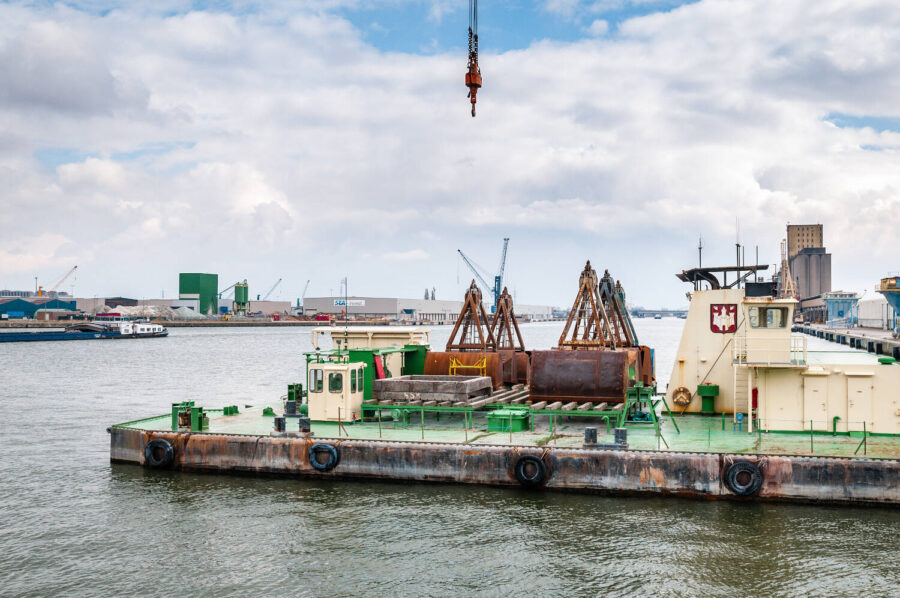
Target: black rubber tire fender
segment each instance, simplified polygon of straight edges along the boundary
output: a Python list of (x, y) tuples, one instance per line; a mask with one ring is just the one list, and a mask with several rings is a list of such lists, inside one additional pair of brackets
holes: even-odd
[(763, 480), (762, 473), (759, 467), (754, 463), (746, 461), (732, 463), (725, 472), (725, 484), (731, 491), (740, 496), (748, 496), (756, 494), (761, 488)]
[(516, 461), (514, 465), (514, 474), (519, 483), (526, 487), (534, 487), (544, 484), (548, 477), (548, 470), (546, 465), (541, 458), (534, 455), (522, 455)]
[[(309, 462), (312, 467), (319, 471), (326, 472), (335, 468), (340, 463), (340, 453), (337, 447), (333, 445), (325, 443), (314, 443), (309, 450)], [(329, 457), (326, 463), (320, 462), (316, 455), (322, 452), (328, 453)]]
[(145, 446), (144, 453), (146, 465), (153, 468), (165, 468), (170, 466), (174, 460), (174, 446), (168, 441), (161, 438), (153, 438)]

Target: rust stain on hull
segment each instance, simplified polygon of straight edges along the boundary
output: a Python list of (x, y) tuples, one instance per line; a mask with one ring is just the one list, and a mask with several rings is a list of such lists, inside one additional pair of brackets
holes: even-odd
[[(549, 489), (570, 490), (616, 494), (641, 494), (753, 500), (787, 500), (850, 504), (900, 505), (900, 462), (884, 460), (718, 454), (676, 453), (489, 445), (469, 445), (279, 437), (152, 432), (114, 427), (111, 431), (111, 459), (144, 465), (144, 445), (153, 438), (166, 439), (175, 449), (174, 469), (195, 471), (261, 473), (298, 476), (468, 483), (502, 486), (518, 486), (513, 468), (522, 455), (533, 455), (545, 463), (548, 477), (541, 486)], [(764, 482), (756, 496), (738, 497), (723, 484), (725, 470), (736, 461), (746, 461), (758, 465)], [(340, 451), (339, 466), (328, 472), (318, 471), (309, 464), (309, 447), (315, 442), (330, 443)]]

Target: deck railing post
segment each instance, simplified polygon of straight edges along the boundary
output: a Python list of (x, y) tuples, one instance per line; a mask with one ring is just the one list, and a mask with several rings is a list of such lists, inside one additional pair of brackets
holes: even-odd
[(464, 417), (464, 429), (465, 439), (466, 445), (468, 442), (468, 427), (469, 415), (467, 411), (463, 411)]

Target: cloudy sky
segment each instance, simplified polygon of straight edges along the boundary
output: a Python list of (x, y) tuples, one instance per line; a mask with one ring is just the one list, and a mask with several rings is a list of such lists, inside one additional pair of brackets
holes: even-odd
[(833, 254), (833, 286), (861, 291), (900, 266), (900, 5), (894, 0), (705, 0), (694, 2), (639, 0), (482, 0), (479, 22), (484, 83), (474, 120), (465, 95), (467, 0), (311, 0), (304, 2), (33, 2), (0, 4), (0, 288), (50, 286), (77, 263), (76, 295), (175, 296), (178, 271), (218, 272), (222, 287), (247, 277), (254, 295), (285, 279), (273, 298), (296, 299), (309, 278), (309, 296), (335, 293), (347, 275), (351, 294), (421, 297), (426, 285), (444, 299), (458, 298), (471, 277), (455, 253), (459, 247), (489, 271), (496, 270), (503, 237), (509, 237), (508, 281), (519, 302), (570, 305), (585, 258), (621, 279), (634, 304), (682, 306), (686, 288), (672, 274), (695, 264), (697, 239), (704, 237), (704, 263), (732, 263), (737, 228), (750, 258), (758, 244), (761, 263), (776, 263), (785, 223), (823, 222), (826, 245)]

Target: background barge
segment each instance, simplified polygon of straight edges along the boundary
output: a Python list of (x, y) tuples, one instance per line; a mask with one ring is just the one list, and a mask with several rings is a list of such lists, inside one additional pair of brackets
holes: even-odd
[(23, 342), (114, 339), (123, 339), (164, 337), (168, 335), (167, 329), (161, 325), (148, 322), (108, 321), (72, 324), (61, 331), (22, 332), (0, 333), (0, 342)]

